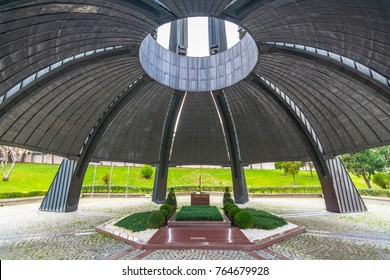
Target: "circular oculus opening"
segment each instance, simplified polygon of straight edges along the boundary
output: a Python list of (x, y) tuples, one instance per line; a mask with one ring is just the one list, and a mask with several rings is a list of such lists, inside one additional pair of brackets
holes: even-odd
[(211, 56), (201, 57), (192, 57), (180, 55), (170, 51), (161, 46), (150, 34), (144, 39), (140, 46), (139, 57), (141, 65), (147, 74), (153, 79), (162, 84), (177, 90), (198, 92), (219, 90), (233, 85), (241, 81), (251, 73), (257, 63), (259, 54), (256, 43), (249, 33), (246, 33), (240, 41), (232, 47), (224, 51)]

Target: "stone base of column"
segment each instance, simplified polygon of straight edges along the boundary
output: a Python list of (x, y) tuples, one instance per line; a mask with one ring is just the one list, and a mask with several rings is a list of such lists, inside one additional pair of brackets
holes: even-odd
[(325, 201), (327, 205), (332, 205), (336, 203), (339, 209), (338, 211), (327, 210), (333, 212), (345, 213), (356, 212), (361, 212), (368, 211), (361, 197), (355, 187), (349, 175), (341, 161), (339, 157), (335, 157), (337, 158), (325, 160), (328, 167), (332, 177), (333, 187), (334, 188), (336, 197), (334, 197), (331, 202), (329, 197), (327, 201), (327, 198), (324, 192)]
[(67, 204), (70, 186), (77, 162), (72, 160), (64, 159), (61, 164), (53, 181), (39, 209), (40, 211), (63, 212), (68, 212), (67, 208)]

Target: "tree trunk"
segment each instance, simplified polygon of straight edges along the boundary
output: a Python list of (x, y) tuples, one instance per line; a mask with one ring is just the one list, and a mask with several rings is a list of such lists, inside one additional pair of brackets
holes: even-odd
[(14, 162), (13, 160), (10, 168), (6, 174), (6, 165), (3, 165), (2, 167), (2, 171), (3, 181), (9, 181), (9, 178), (13, 169), (14, 169), (15, 164), (15, 160)]
[(23, 162), (24, 163), (26, 159), (25, 160), (26, 156), (26, 153), (23, 153), (21, 158), (21, 162)]
[(363, 174), (363, 176), (364, 180), (368, 187), (369, 188), (371, 189), (372, 187), (370, 183), (369, 177), (368, 179), (366, 175), (367, 174)]
[(293, 175), (294, 185), (296, 185), (296, 181), (294, 173)]

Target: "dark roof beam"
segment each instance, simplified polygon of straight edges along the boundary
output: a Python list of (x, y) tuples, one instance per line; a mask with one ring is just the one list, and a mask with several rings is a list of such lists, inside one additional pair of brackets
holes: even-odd
[(267, 2), (269, 2), (269, 0), (241, 0), (243, 1), (238, 1), (231, 3), (227, 6), (226, 7), (223, 12), (223, 15), (237, 20), (241, 20), (243, 19), (259, 7), (263, 5)]
[(95, 150), (100, 140), (111, 123), (124, 107), (140, 92), (142, 88), (150, 82), (149, 78), (145, 75), (135, 80), (128, 88), (119, 94), (115, 100), (107, 106), (105, 111), (101, 116), (92, 129), (90, 134), (85, 141), (84, 145), (81, 147), (79, 157), (74, 159), (78, 160), (71, 183), (68, 196), (66, 212), (77, 210), (83, 180), (90, 161)]

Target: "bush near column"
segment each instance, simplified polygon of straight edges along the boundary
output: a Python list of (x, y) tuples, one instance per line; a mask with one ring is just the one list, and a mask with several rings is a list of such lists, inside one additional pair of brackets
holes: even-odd
[(174, 209), (171, 205), (167, 204), (164, 204), (160, 206), (160, 210), (165, 210), (168, 214), (168, 218), (172, 217), (173, 213), (174, 213)]
[(173, 208), (175, 212), (177, 208), (177, 200), (175, 194), (174, 188), (170, 188), (170, 190), (167, 196), (167, 198), (165, 202), (165, 204), (171, 205)]
[(147, 221), (147, 227), (149, 228), (156, 229), (164, 225), (166, 221), (164, 215), (161, 211), (156, 211), (152, 213), (151, 213), (148, 218)]
[(242, 210), (236, 214), (234, 218), (234, 222), (236, 226), (237, 226), (241, 229), (246, 229), (253, 228), (254, 224), (254, 219), (251, 214), (249, 214), (246, 210)]
[(233, 203), (227, 207), (227, 214), (229, 214), (230, 208), (235, 207), (239, 207), (235, 204)]
[(165, 221), (168, 221), (170, 217), (168, 212), (165, 210), (160, 210), (160, 212), (164, 215)]
[(234, 222), (234, 216), (240, 211), (242, 210), (237, 206), (235, 205), (231, 207), (230, 206), (228, 214), (231, 221)]
[(234, 203), (233, 199), (232, 199), (229, 187), (226, 187), (223, 195), (223, 205), (227, 203)]
[(228, 211), (229, 207), (234, 206), (232, 205), (236, 205), (235, 204), (231, 202), (227, 202), (229, 203), (226, 203), (223, 205), (223, 209), (226, 215), (227, 213), (228, 215)]

